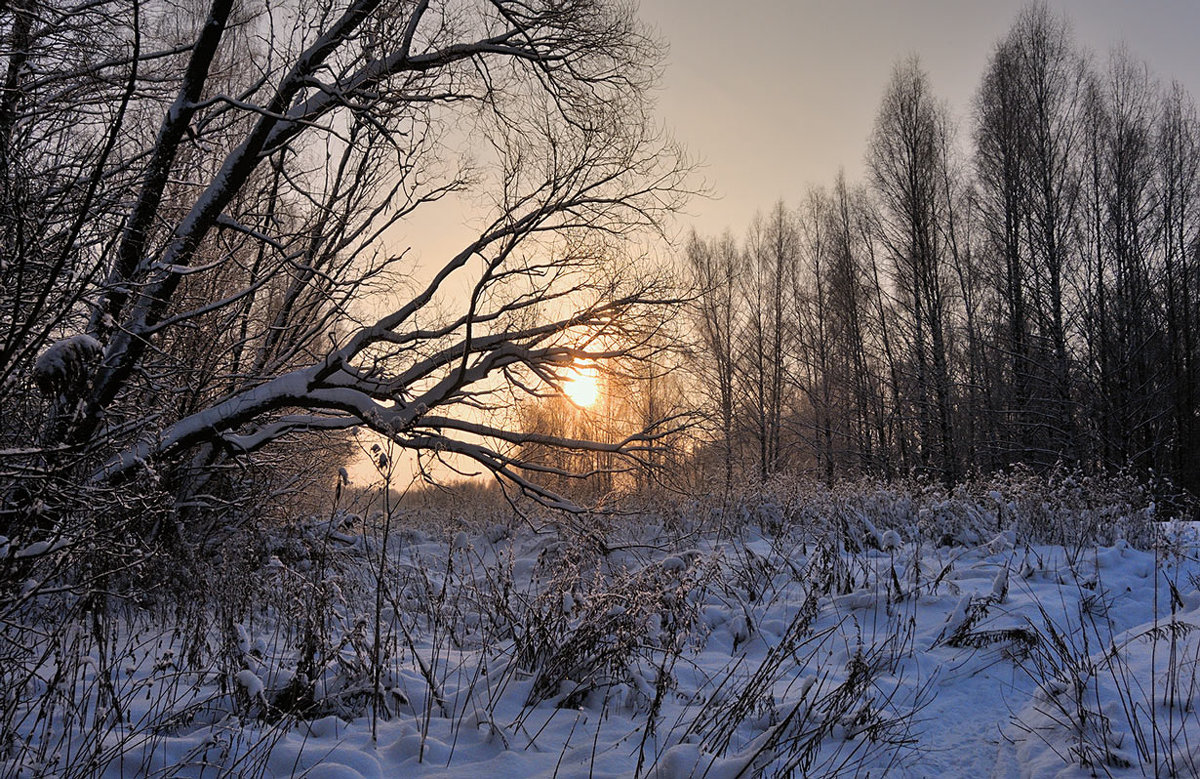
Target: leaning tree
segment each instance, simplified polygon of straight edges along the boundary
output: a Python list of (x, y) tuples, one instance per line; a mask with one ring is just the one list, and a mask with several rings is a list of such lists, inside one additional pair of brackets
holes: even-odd
[[(365, 427), (409, 450), (469, 459), (526, 493), (554, 501), (539, 480), (539, 464), (520, 459), (528, 444), (598, 450), (635, 458), (656, 446), (657, 426), (605, 443), (512, 430), (495, 411), (523, 394), (551, 393), (575, 363), (644, 352), (675, 295), (634, 254), (684, 194), (686, 167), (649, 118), (645, 95), (656, 74), (657, 43), (639, 25), (629, 4), (613, 0), (313, 0), (175, 3), (158, 0), (18, 0), (0, 9), (0, 233), (0, 274), (5, 292), (0, 318), (0, 467), (5, 479), (2, 535), (52, 531), (77, 502), (137, 493), (136, 486), (157, 483), (177, 521), (219, 493), (215, 483), (300, 437)], [(470, 237), (440, 258), (411, 252), (412, 235), (437, 223), (422, 216), (448, 199), (461, 199), (477, 214)]]

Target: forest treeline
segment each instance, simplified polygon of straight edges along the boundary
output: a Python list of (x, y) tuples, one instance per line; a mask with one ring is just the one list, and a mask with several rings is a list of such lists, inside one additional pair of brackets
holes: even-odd
[(899, 62), (887, 84), (866, 153), (866, 181), (854, 186), (842, 175), (828, 188), (814, 188), (793, 208), (781, 202), (756, 218), (743, 236), (692, 234), (685, 247), (686, 263), (700, 292), (692, 311), (697, 339), (691, 362), (707, 401), (710, 440), (700, 450), (709, 470), (728, 481), (805, 470), (828, 479), (865, 474), (887, 478), (914, 473), (950, 481), (1022, 464), (1041, 470), (1061, 466), (1090, 470), (1132, 469), (1194, 491), (1200, 486), (1200, 374), (1200, 126), (1192, 97), (1177, 83), (1162, 84), (1130, 53), (1118, 49), (1100, 63), (1075, 43), (1068, 22), (1037, 3), (1026, 8), (993, 50), (967, 118), (956, 128), (916, 57)]

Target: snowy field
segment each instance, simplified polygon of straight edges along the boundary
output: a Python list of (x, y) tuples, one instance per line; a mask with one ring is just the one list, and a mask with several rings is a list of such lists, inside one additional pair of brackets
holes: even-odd
[[(1200, 572), (1193, 533), (1155, 520), (1155, 506), (1100, 506), (986, 491), (970, 496), (895, 494), (883, 491), (744, 502), (729, 510), (695, 506), (587, 521), (588, 531), (497, 518), (454, 520), (446, 531), (416, 530), (399, 516), (386, 528), (341, 514), (278, 534), (243, 578), (229, 577), (217, 603), (84, 611), (63, 629), (39, 630), (53, 615), (26, 609), (23, 647), (6, 646), (3, 775), (415, 777), (529, 777), (974, 776), (1200, 775), (1200, 725), (1195, 708), (1200, 656)], [(1052, 535), (1092, 539), (1090, 543), (1049, 542)]]

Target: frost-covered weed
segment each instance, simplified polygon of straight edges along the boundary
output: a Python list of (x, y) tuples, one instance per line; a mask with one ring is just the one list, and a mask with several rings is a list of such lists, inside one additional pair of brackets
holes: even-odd
[[(1027, 661), (1019, 666), (1037, 684), (1032, 702), (1013, 719), (1019, 730), (1057, 755), (1062, 760), (1107, 775), (1127, 769), (1150, 775), (1180, 777), (1200, 775), (1200, 629), (1194, 609), (1186, 615), (1177, 580), (1179, 568), (1158, 558), (1152, 576), (1169, 592), (1170, 612), (1159, 614), (1156, 597), (1152, 623), (1128, 631), (1115, 631), (1109, 613), (1116, 596), (1104, 585), (1104, 559), (1098, 554), (1092, 560), (1080, 555), (1067, 569), (1076, 594), (1074, 610), (1053, 613), (1049, 607), (1038, 605), (1039, 619), (1029, 621)], [(1104, 552), (1112, 557), (1125, 548), (1119, 545)]]
[[(1057, 544), (1078, 550), (1095, 544), (1110, 545), (1121, 539), (1144, 549), (1157, 541), (1157, 523), (1172, 515), (1191, 517), (1197, 509), (1164, 485), (1148, 485), (1127, 474), (1095, 476), (1069, 471), (1041, 475), (1019, 468), (1011, 472), (947, 486), (939, 482), (917, 479), (887, 483), (869, 479), (840, 481), (831, 486), (819, 480), (778, 478), (745, 492), (737, 499), (733, 510), (743, 523), (757, 524), (768, 535), (801, 532), (811, 537), (834, 537), (849, 552), (885, 546), (885, 534), (892, 533), (902, 541), (922, 540), (940, 546), (971, 546), (988, 541), (1001, 531), (1013, 531), (1023, 543)], [(1159, 506), (1170, 501), (1171, 512), (1164, 513)]]
[[(41, 573), (20, 605), (6, 595), (0, 773), (40, 775), (211, 770), (232, 775), (280, 773), (283, 756), (300, 766), (312, 740), (368, 720), (394, 736), (413, 765), (454, 765), (459, 750), (483, 749), (553, 756), (557, 763), (598, 767), (620, 746), (637, 776), (843, 774), (921, 760), (920, 718), (933, 693), (922, 655), (1030, 670), (1042, 690), (1037, 704), (1066, 735), (1061, 760), (1118, 770), (1122, 762), (1184, 776), (1195, 764), (1187, 740), (1200, 729), (1193, 710), (1198, 653), (1190, 614), (1163, 613), (1154, 627), (1126, 637), (1107, 627), (1117, 597), (1104, 588), (1095, 543), (1127, 538), (1103, 554), (1123, 554), (1150, 538), (1160, 513), (1146, 491), (1119, 479), (1106, 482), (1018, 475), (952, 488), (922, 482), (825, 485), (781, 480), (728, 500), (652, 501), (625, 515), (565, 520), (549, 515), (501, 516), (492, 505), (474, 517), (455, 505), (429, 522), (429, 507), (396, 507), (390, 518), (339, 511), (260, 533), (226, 534), (186, 569), (197, 585), (189, 593), (176, 583), (124, 600), (66, 576), (83, 551), (51, 544), (22, 559), (10, 551), (31, 546), (8, 540), (4, 570)], [(1050, 582), (1065, 572), (1080, 572), (1069, 617), (1050, 607), (1034, 619), (1017, 618), (1032, 582)], [(1147, 670), (1126, 649), (1151, 641), (1157, 653)], [(126, 583), (144, 581), (153, 569), (129, 555)], [(1160, 558), (1183, 561), (1193, 548), (1179, 536)], [(1183, 590), (1190, 584), (1177, 576), (1167, 586)]]

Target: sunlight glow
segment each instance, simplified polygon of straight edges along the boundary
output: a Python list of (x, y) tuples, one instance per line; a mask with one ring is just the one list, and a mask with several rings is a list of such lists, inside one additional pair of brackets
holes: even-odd
[(587, 407), (594, 405), (600, 397), (599, 372), (594, 366), (578, 366), (571, 369), (562, 385), (563, 392), (576, 406)]

